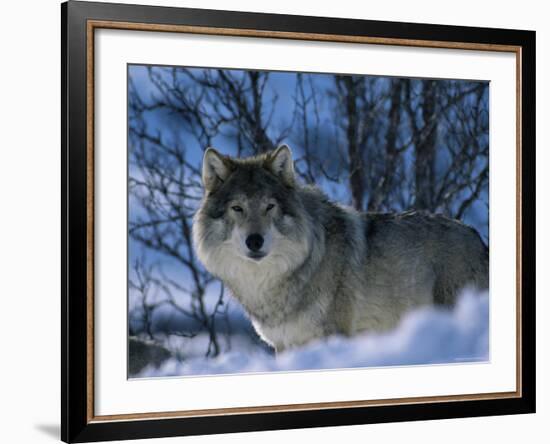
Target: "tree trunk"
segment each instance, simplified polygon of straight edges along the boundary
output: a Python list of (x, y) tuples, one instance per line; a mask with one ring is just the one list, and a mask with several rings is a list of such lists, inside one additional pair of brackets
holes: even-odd
[(261, 81), (259, 72), (249, 72), (249, 76), (251, 84), (252, 94), (252, 129), (255, 153), (262, 153), (274, 149), (273, 143), (268, 138), (265, 132), (265, 129), (263, 125), (262, 112), (263, 107), (262, 100), (262, 94), (260, 82)]
[(414, 207), (417, 209), (422, 209), (434, 211), (434, 180), (435, 154), (437, 134), (436, 93), (436, 82), (433, 80), (424, 80), (422, 83), (422, 115), (424, 126), (416, 138), (415, 145), (416, 152), (415, 169), (415, 198)]
[(389, 199), (389, 195), (392, 190), (397, 167), (399, 154), (397, 146), (397, 138), (401, 117), (401, 97), (403, 86), (403, 80), (397, 79), (391, 81), (390, 86), (390, 108), (388, 112), (388, 124), (385, 137), (385, 161), (383, 177), (381, 177), (372, 193), (371, 199), (369, 200), (368, 211), (380, 211), (383, 206)]
[(343, 99), (347, 122), (345, 127), (348, 147), (349, 169), (349, 180), (352, 197), (352, 205), (359, 210), (363, 210), (364, 194), (365, 190), (363, 160), (358, 138), (358, 134), (359, 118), (357, 106), (358, 87), (357, 82), (352, 76), (337, 76), (337, 80), (343, 88)]

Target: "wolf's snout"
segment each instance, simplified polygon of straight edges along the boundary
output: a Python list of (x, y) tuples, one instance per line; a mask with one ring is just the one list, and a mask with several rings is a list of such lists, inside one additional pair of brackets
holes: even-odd
[(246, 238), (246, 244), (249, 249), (254, 252), (258, 252), (262, 247), (264, 243), (264, 238), (259, 234), (255, 233), (250, 235)]

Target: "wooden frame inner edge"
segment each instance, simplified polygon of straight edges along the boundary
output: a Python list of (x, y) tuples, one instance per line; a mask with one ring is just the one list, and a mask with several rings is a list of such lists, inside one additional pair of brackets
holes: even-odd
[[(518, 398), (522, 396), (522, 355), (521, 338), (522, 308), (521, 268), (522, 246), (521, 238), (522, 220), (521, 202), (522, 176), (521, 154), (522, 150), (522, 46), (508, 45), (374, 37), (259, 30), (125, 22), (121, 21), (87, 20), (86, 66), (87, 114), (86, 132), (87, 136), (86, 156), (87, 160), (87, 303), (87, 396), (87, 423), (170, 418), (177, 418), (300, 411), (412, 404)], [(143, 31), (190, 33), (194, 34), (303, 40), (432, 48), (473, 50), (499, 52), (513, 52), (516, 57), (516, 392), (508, 392), (400, 398), (375, 400), (345, 401), (314, 403), (208, 409), (162, 412), (151, 412), (95, 416), (94, 411), (94, 236), (94, 32), (96, 28)]]

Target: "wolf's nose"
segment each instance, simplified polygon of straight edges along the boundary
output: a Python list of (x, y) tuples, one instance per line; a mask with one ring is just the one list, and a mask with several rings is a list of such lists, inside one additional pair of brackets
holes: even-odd
[(259, 234), (255, 233), (250, 235), (246, 238), (246, 244), (249, 249), (254, 252), (256, 252), (260, 250), (263, 245), (264, 241), (263, 237)]

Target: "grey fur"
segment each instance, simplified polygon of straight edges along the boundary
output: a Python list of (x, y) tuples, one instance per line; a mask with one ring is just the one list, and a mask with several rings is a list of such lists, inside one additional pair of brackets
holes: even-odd
[[(204, 199), (193, 223), (194, 244), (199, 258), (210, 272), (221, 279), (245, 308), (260, 336), (278, 351), (333, 334), (353, 335), (364, 330), (381, 331), (394, 327), (404, 312), (414, 307), (433, 304), (453, 305), (460, 289), (470, 286), (484, 289), (488, 288), (488, 250), (475, 230), (457, 221), (438, 215), (416, 212), (397, 214), (362, 213), (332, 202), (316, 188), (302, 185), (295, 180), (290, 148), (283, 146), (265, 155), (243, 159), (230, 158), (210, 149), (205, 153), (203, 164)], [(259, 252), (253, 252), (247, 247), (246, 238), (253, 233), (259, 233), (265, 240)]]

